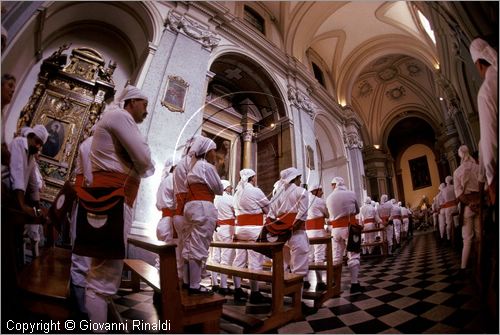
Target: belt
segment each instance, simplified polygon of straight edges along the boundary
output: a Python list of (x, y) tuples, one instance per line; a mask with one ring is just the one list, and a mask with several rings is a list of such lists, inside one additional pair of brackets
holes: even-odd
[(375, 218), (367, 218), (369, 219), (365, 219), (363, 222), (364, 224), (371, 223), (375, 223)]
[(93, 172), (93, 181), (92, 186), (93, 188), (106, 187), (124, 187), (125, 201), (130, 207), (132, 207), (136, 198), (140, 184), (140, 179), (132, 177), (126, 174), (117, 172), (101, 171)]
[(235, 220), (233, 217), (232, 219), (218, 220), (217, 221), (217, 226), (226, 225), (234, 226), (235, 224)]
[(443, 208), (447, 208), (456, 206), (458, 204), (457, 200), (453, 200), (446, 202), (440, 207)]
[(170, 208), (163, 208), (162, 211), (162, 217), (173, 217), (174, 215), (174, 211), (169, 209)]
[(207, 184), (201, 183), (194, 183), (188, 185), (188, 194), (186, 202), (195, 201), (208, 201), (213, 203), (215, 196), (214, 192), (209, 188)]
[(396, 216), (392, 216), (393, 221), (394, 219), (399, 220), (401, 220), (401, 215), (394, 215)]
[(261, 213), (257, 214), (242, 214), (237, 216), (237, 226), (249, 226), (247, 225), (254, 226), (262, 226), (263, 224), (264, 219), (264, 215)]
[(406, 219), (410, 217), (407, 215), (402, 215), (402, 219)]
[(188, 193), (186, 192), (180, 192), (182, 193), (178, 193), (175, 195), (176, 199), (176, 207), (174, 215), (184, 216), (183, 215), (184, 207), (187, 199)]
[(306, 220), (306, 229), (309, 230), (324, 229), (325, 220), (324, 217), (319, 217), (317, 218)]
[(351, 215), (344, 216), (337, 219), (331, 221), (332, 228), (337, 228), (348, 227), (350, 223), (351, 224), (356, 224), (357, 222), (355, 221), (357, 221), (354, 214), (349, 214)]

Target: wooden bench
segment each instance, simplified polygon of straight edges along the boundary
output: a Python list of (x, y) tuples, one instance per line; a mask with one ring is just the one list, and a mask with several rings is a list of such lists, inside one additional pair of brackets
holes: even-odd
[(363, 229), (362, 234), (379, 232), (383, 232), (382, 233), (380, 241), (376, 241), (371, 243), (362, 243), (361, 247), (380, 246), (381, 246), (381, 255), (383, 256), (387, 256), (388, 254), (388, 245), (386, 231), (386, 227), (384, 226), (380, 226), (382, 227), (370, 229), (364, 230)]
[(331, 236), (319, 237), (309, 238), (309, 243), (313, 245), (318, 244), (326, 244), (325, 256), (327, 261), (318, 263), (309, 263), (309, 271), (318, 270), (326, 271), (326, 280), (327, 290), (321, 292), (307, 291), (303, 290), (303, 298), (314, 300), (314, 307), (320, 308), (325, 301), (329, 299), (340, 295), (341, 281), (342, 263), (333, 267), (332, 244), (332, 240)]
[[(303, 276), (284, 272), (283, 257), (283, 250), (284, 242), (212, 242), (210, 246), (221, 248), (245, 249), (252, 250), (265, 254), (270, 254), (272, 261), (272, 271), (261, 271), (217, 264), (209, 262), (207, 264), (207, 270), (244, 278), (271, 283), (272, 298), (271, 307), (271, 312), (266, 319), (262, 320), (246, 315), (241, 315), (229, 306), (224, 306), (223, 311), (223, 316), (227, 319), (243, 326), (245, 333), (262, 333), (275, 329), (292, 321), (297, 321), (302, 319), (301, 310), (301, 299), (300, 294), (303, 282)], [(284, 305), (284, 297), (291, 294), (292, 300), (292, 306), (287, 308)]]
[(124, 270), (128, 270), (132, 272), (131, 286), (134, 291), (139, 291), (141, 279), (156, 291), (161, 293), (161, 312), (160, 319), (164, 321), (167, 320), (170, 322), (170, 331), (173, 333), (183, 333), (186, 326), (201, 324), (203, 333), (219, 333), (219, 324), (222, 313), (222, 306), (227, 300), (220, 295), (206, 296), (189, 296), (187, 290), (181, 288), (177, 273), (176, 256), (175, 251), (176, 243), (168, 243), (141, 237), (129, 237), (128, 242), (133, 245), (158, 254), (160, 259), (160, 269), (159, 271), (153, 266), (142, 260), (134, 259), (125, 259), (124, 264)]
[(9, 270), (2, 264), (2, 271), (7, 276), (14, 276), (15, 278), (8, 278), (9, 285), (16, 285), (12, 287), (3, 287), (3, 292), (5, 299), (15, 299), (15, 303), (25, 312), (33, 313), (44, 316), (53, 320), (65, 320), (71, 317), (72, 312), (69, 300), (70, 292), (70, 282), (71, 250), (54, 246), (53, 240), (48, 242), (48, 247), (42, 249), (39, 257), (34, 258), (31, 263), (24, 265), (16, 264), (15, 245), (14, 240), (19, 238), (16, 226), (21, 227), (26, 224), (35, 224), (39, 225), (46, 223), (40, 218), (35, 218), (27, 215), (23, 212), (13, 208), (2, 207), (3, 220), (2, 225), (2, 244), (12, 250), (5, 250), (3, 245), (2, 250), (7, 252), (2, 257), (2, 263), (14, 268)]

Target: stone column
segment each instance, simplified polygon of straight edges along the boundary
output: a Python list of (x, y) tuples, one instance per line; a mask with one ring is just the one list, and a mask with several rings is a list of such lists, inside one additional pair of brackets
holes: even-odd
[(244, 113), (242, 119), (241, 123), (243, 128), (241, 136), (242, 136), (243, 148), (243, 154), (242, 169), (246, 168), (250, 168), (255, 170), (255, 165), (253, 161), (254, 153), (253, 147), (254, 149), (253, 142), (254, 135), (253, 128), (253, 124), (249, 118), (248, 119), (247, 113)]
[(344, 143), (346, 147), (348, 156), (352, 185), (352, 189), (356, 194), (358, 202), (361, 206), (366, 190), (364, 183), (364, 167), (361, 149), (363, 148), (363, 143), (360, 138), (359, 133), (358, 126), (353, 119), (347, 121), (344, 131)]
[[(219, 39), (203, 25), (172, 10), (167, 15), (164, 31), (156, 50), (152, 46), (141, 73), (138, 76), (138, 81), (143, 83), (141, 87), (149, 99), (148, 111), (149, 115), (140, 127), (150, 147), (156, 170), (154, 176), (142, 180), (138, 196), (136, 202), (132, 232), (136, 234), (154, 236), (154, 230), (161, 214), (155, 207), (157, 189), (159, 185), (163, 166), (167, 157), (179, 156), (187, 139), (201, 132), (203, 117), (203, 105), (205, 101), (208, 64), (212, 48), (218, 44)], [(163, 103), (169, 80), (176, 80), (187, 86), (182, 110), (169, 109)]]

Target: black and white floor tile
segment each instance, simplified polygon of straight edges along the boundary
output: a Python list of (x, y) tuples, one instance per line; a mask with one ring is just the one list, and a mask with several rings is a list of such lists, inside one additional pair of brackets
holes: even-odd
[[(486, 319), (472, 283), (466, 280), (457, 280), (453, 275), (459, 267), (460, 257), (451, 247), (438, 245), (433, 233), (423, 233), (414, 237), (391, 257), (363, 259), (360, 274), (360, 282), (367, 290), (363, 293), (349, 294), (350, 276), (348, 268), (343, 266), (341, 293), (340, 297), (328, 300), (316, 314), (309, 316), (303, 321), (288, 324), (276, 330), (276, 333), (400, 333), (420, 334), (425, 333), (498, 333), (498, 325)], [(114, 300), (122, 317), (126, 320), (140, 319), (149, 322), (156, 322), (157, 314), (152, 302), (153, 291), (144, 285), (140, 293), (131, 293), (121, 289)], [(240, 327), (221, 319), (221, 333), (242, 333)], [(248, 304), (242, 307), (242, 313), (253, 311)], [(228, 295), (228, 303), (233, 303)], [(256, 313), (262, 313), (257, 308)], [(315, 283), (311, 282), (313, 288)]]

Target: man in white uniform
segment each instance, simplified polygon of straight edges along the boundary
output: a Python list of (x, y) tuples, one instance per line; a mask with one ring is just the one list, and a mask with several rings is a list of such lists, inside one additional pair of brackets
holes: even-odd
[(458, 225), (458, 210), (457, 206), (458, 202), (455, 195), (453, 183), (453, 177), (447, 176), (445, 179), (446, 185), (442, 192), (442, 197), (444, 202), (441, 206), (444, 212), (445, 220), (447, 240), (450, 241), (451, 237), (451, 230), (453, 224), (454, 226), (454, 221), (456, 221), (455, 227), (459, 226)]
[(389, 220), (391, 215), (392, 203), (388, 201), (388, 197), (386, 194), (382, 194), (380, 201), (380, 205), (378, 207), (378, 212), (379, 216), (382, 221), (382, 225), (386, 227), (386, 234), (388, 246), (388, 255), (392, 255), (393, 238), (394, 234), (394, 229), (393, 224), (389, 224)]
[(461, 266), (458, 275), (462, 277), (465, 275), (465, 271), (470, 253), (473, 237), (478, 243), (481, 237), (479, 212), (480, 202), (480, 198), (479, 194), (480, 188), (480, 182), (484, 181), (479, 171), (479, 166), (470, 155), (467, 146), (463, 145), (458, 149), (458, 154), (461, 159), (461, 164), (454, 172), (453, 176), (454, 188), (456, 197), (460, 200), (463, 212), (463, 223), (462, 228), (463, 246), (461, 262)]
[[(173, 224), (178, 236), (176, 254), (181, 254), (184, 247), (184, 241), (186, 237), (184, 213), (184, 208), (188, 193), (187, 186), (187, 174), (192, 155), (190, 151), (192, 145), (194, 141), (199, 135), (195, 135), (186, 141), (184, 150), (182, 156), (173, 172), (173, 187), (175, 199), (175, 210), (173, 216)], [(181, 257), (177, 257), (177, 264), (178, 276), (183, 281), (182, 288), (189, 289), (189, 264)]]
[(400, 247), (401, 237), (401, 228), (402, 224), (401, 219), (401, 210), (396, 200), (395, 199), (391, 199), (392, 206), (391, 213), (391, 218), (389, 218), (393, 221), (394, 231), (394, 237), (396, 241), (397, 246), (395, 247), (399, 248)]
[[(372, 201), (370, 197), (366, 197), (364, 205), (360, 208), (360, 212), (359, 216), (360, 224), (363, 225), (365, 230), (375, 229), (377, 225), (381, 223), (381, 220), (375, 208), (372, 204)], [(375, 241), (376, 232), (371, 233), (365, 233), (363, 234), (365, 238), (365, 242), (369, 244)], [(372, 254), (374, 246), (368, 246), (368, 254)]]
[[(359, 207), (357, 202), (355, 193), (346, 189), (343, 178), (339, 177), (335, 177), (332, 181), (333, 191), (326, 200), (326, 204), (329, 212), (330, 222), (332, 226), (333, 250), (333, 262), (334, 266), (342, 263), (344, 254), (347, 244), (349, 232), (349, 225), (357, 225), (359, 221), (355, 218), (359, 211)], [(364, 292), (364, 287), (361, 286), (358, 279), (360, 264), (360, 252), (347, 252), (348, 260), (348, 264), (351, 274), (351, 284), (350, 293)]]
[(408, 231), (409, 233), (409, 216), (411, 213), (411, 212), (407, 207), (403, 206), (402, 205), (400, 201), (398, 204), (399, 205), (401, 210), (402, 224), (402, 231), (401, 235), (403, 240), (409, 238)]
[[(496, 202), (498, 182), (498, 74), (497, 53), (487, 42), (480, 38), (476, 38), (471, 42), (470, 49), (471, 56), (481, 77), (483, 82), (479, 90), (477, 99), (480, 127), (479, 158), (485, 172), (490, 205), (494, 205)], [(496, 208), (498, 214), (498, 204)]]
[[(146, 95), (136, 87), (129, 85), (124, 90), (120, 99), (104, 113), (95, 130), (90, 153), (93, 175), (93, 182), (92, 187), (123, 187), (125, 191), (125, 200), (123, 214), (123, 237), (126, 242), (133, 220), (133, 208), (139, 187), (141, 178), (149, 177), (155, 172), (149, 148), (137, 125), (146, 118), (148, 99)], [(96, 323), (105, 323), (107, 319), (107, 301), (117, 292), (121, 279), (123, 264), (123, 259), (92, 258), (91, 268), (87, 277), (86, 306), (91, 322)]]
[[(280, 172), (280, 180), (277, 186), (276, 191), (270, 203), (268, 216), (273, 219), (277, 219), (289, 226), (292, 231), (292, 235), (286, 243), (290, 249), (290, 268), (292, 273), (301, 275), (305, 277), (307, 275), (309, 268), (308, 264), (309, 260), (309, 243), (305, 228), (308, 212), (308, 191), (301, 187), (301, 172), (295, 168), (291, 167)], [(316, 312), (316, 310), (308, 306), (302, 301), (302, 313), (305, 315), (310, 315)]]
[(213, 294), (213, 292), (200, 284), (201, 280), (202, 266), (207, 260), (210, 243), (216, 226), (217, 214), (217, 210), (213, 203), (215, 195), (222, 195), (223, 191), (223, 187), (219, 176), (215, 167), (216, 151), (216, 144), (211, 139), (201, 136), (196, 138), (191, 148), (192, 154), (187, 174), (188, 194), (184, 208), (185, 228), (185, 234), (184, 247), (182, 251), (182, 258), (189, 263), (189, 295), (196, 295)]
[[(223, 196), (215, 196), (214, 204), (218, 212), (217, 223), (217, 227), (213, 237), (214, 241), (225, 242), (232, 242), (234, 235), (235, 216), (234, 207), (234, 199), (232, 195), (232, 186), (228, 180), (222, 180), (224, 191)], [(212, 262), (224, 265), (232, 265), (233, 263), (235, 253), (233, 248), (212, 248)], [(220, 274), (220, 288), (215, 288), (218, 284), (217, 279), (218, 273), (212, 271), (212, 289), (222, 295), (226, 295), (234, 292), (229, 291), (227, 283), (227, 274)]]
[[(240, 171), (240, 182), (238, 183), (234, 197), (234, 208), (237, 219), (235, 229), (235, 239), (239, 241), (256, 241), (262, 229), (264, 222), (264, 214), (267, 214), (269, 209), (269, 201), (261, 189), (256, 186), (256, 173), (251, 169), (244, 169)], [(234, 261), (232, 266), (243, 267), (248, 266), (249, 269), (262, 270), (263, 266), (263, 255), (255, 251), (251, 250), (237, 249)], [(250, 302), (254, 304), (271, 302), (270, 298), (264, 296), (260, 293), (258, 281), (250, 280), (251, 290)], [(234, 277), (235, 292), (234, 293), (234, 300), (238, 302), (246, 301), (247, 295), (241, 288), (241, 278)]]
[[(439, 192), (437, 196), (438, 215), (439, 229), (441, 241), (445, 241), (445, 233), (447, 233), (446, 227), (445, 210), (443, 206), (445, 202), (444, 195), (444, 190), (446, 186), (446, 184), (445, 183), (441, 183), (439, 187)], [(449, 239), (449, 235), (448, 238), (446, 239)]]
[[(323, 197), (323, 192), (322, 188), (318, 183), (310, 188), (309, 199), (309, 206), (306, 223), (306, 231), (308, 238), (317, 237), (325, 237), (329, 235), (325, 228), (325, 219), (328, 218), (328, 211)], [(326, 244), (316, 244), (311, 246), (309, 252), (309, 261), (321, 263), (325, 261)], [(317, 283), (315, 290), (319, 292), (328, 289), (323, 279), (322, 272), (320, 269), (315, 271)], [(307, 277), (305, 277), (304, 288), (309, 288)]]
[[(71, 275), (71, 289), (76, 301), (77, 307), (82, 316), (87, 314), (85, 306), (85, 292), (87, 285), (87, 281), (86, 279), (91, 263), (92, 258), (72, 253), (72, 262), (70, 271)], [(89, 187), (92, 183), (93, 179), (92, 174), (92, 168), (90, 158), (90, 152), (93, 139), (93, 136), (90, 136), (82, 142), (79, 147), (78, 158), (76, 163), (75, 172), (76, 175), (75, 188), (80, 187)], [(78, 204), (75, 200), (71, 215), (71, 244), (74, 245), (76, 234)], [(91, 131), (95, 130), (95, 125)]]

